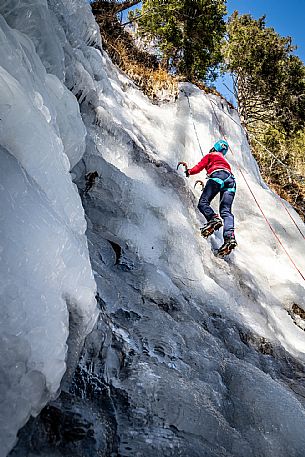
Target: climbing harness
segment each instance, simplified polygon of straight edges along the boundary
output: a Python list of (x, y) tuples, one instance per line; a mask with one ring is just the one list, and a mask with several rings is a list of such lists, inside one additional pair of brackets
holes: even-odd
[[(230, 173), (228, 177), (225, 179), (224, 180), (219, 178), (212, 177), (208, 177), (209, 180), (212, 180), (216, 182), (221, 185), (221, 190), (224, 190), (229, 191), (235, 193), (236, 191), (236, 185), (234, 176)], [(225, 182), (229, 179), (232, 177), (234, 181), (234, 186), (232, 187), (225, 187)], [(214, 172), (215, 174), (215, 171)]]
[[(245, 176), (241, 168), (237, 162), (237, 167), (247, 186), (260, 211), (265, 220), (273, 234), (276, 239), (281, 246), (284, 251), (292, 264), (298, 272), (304, 281), (305, 281), (305, 277), (304, 276), (288, 252), (277, 234), (271, 224), (260, 205)], [(221, 125), (218, 117), (213, 106), (214, 102), (209, 98), (213, 112), (219, 128), (220, 134), (225, 138), (226, 138), (222, 131)], [(235, 157), (235, 155), (231, 147), (229, 145), (229, 148), (233, 156)], [(232, 119), (230, 115), (229, 117)]]

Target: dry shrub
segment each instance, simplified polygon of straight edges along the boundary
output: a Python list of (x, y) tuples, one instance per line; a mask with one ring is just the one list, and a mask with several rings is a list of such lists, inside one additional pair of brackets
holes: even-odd
[(115, 15), (109, 14), (108, 10), (105, 14), (97, 13), (95, 16), (100, 28), (103, 45), (114, 63), (132, 79), (139, 88), (150, 98), (155, 102), (162, 100), (172, 100), (178, 95), (178, 83), (177, 79), (168, 74), (166, 70), (162, 68), (156, 56), (150, 54), (142, 50), (137, 47), (131, 34), (122, 27)]
[(178, 83), (177, 79), (169, 75), (166, 70), (159, 65), (157, 67), (150, 65), (146, 62), (140, 61), (136, 58), (136, 55), (130, 52), (130, 48), (126, 49), (126, 45), (121, 41), (117, 41), (115, 45), (115, 51), (117, 54), (115, 63), (139, 86), (144, 93), (154, 101), (163, 100), (170, 100), (176, 97), (178, 93)]
[(305, 222), (305, 192), (304, 163), (298, 152), (293, 152), (291, 146), (289, 149), (287, 144), (279, 144), (277, 148), (273, 150), (273, 154), (285, 164), (285, 166), (282, 165), (263, 148), (254, 141), (251, 144), (253, 154), (257, 161), (263, 178), (270, 188), (276, 192), (279, 196), (289, 202), (299, 214)]

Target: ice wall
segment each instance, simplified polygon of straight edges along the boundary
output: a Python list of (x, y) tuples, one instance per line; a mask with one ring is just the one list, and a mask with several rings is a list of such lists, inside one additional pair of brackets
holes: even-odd
[[(70, 170), (81, 158), (85, 150), (86, 130), (82, 121), (77, 100), (58, 78), (64, 79), (62, 32), (57, 35), (58, 25), (46, 2), (14, 2), (0, 2), (0, 17), (0, 189), (0, 254), (1, 258), (0, 271), (1, 318), (0, 323), (1, 344), (0, 441), (0, 455), (5, 455), (15, 442), (18, 429), (25, 423), (31, 414), (36, 415), (50, 398), (56, 394), (66, 367), (68, 335), (73, 341), (74, 347), (70, 349), (71, 354), (77, 352), (87, 333), (91, 330), (97, 315), (95, 297), (96, 288), (89, 261), (85, 232), (86, 226), (83, 209), (76, 186), (72, 183)], [(68, 333), (73, 321), (73, 335)]]
[[(0, 414), (3, 456), (12, 447), (18, 429), (56, 392), (65, 369), (66, 342), (71, 322), (70, 340), (79, 345), (96, 320), (95, 287), (88, 259), (83, 208), (69, 172), (73, 166), (73, 177), (83, 194), (86, 172), (97, 171), (99, 175), (94, 187), (82, 197), (88, 223), (87, 233), (94, 275), (103, 309), (102, 331), (92, 338), (86, 368), (86, 376), (120, 394), (115, 399), (119, 453), (123, 455), (187, 455), (275, 457), (301, 457), (304, 449), (304, 404), (281, 379), (281, 363), (272, 358), (264, 359), (244, 345), (240, 335), (245, 331), (266, 339), (272, 347), (283, 347), (303, 366), (305, 346), (303, 331), (295, 326), (287, 311), (293, 302), (304, 308), (304, 282), (268, 228), (241, 175), (242, 171), (275, 229), (302, 271), (305, 267), (303, 242), (275, 195), (263, 183), (236, 114), (226, 104), (188, 84), (182, 85), (177, 102), (161, 106), (153, 105), (111, 62), (101, 47), (98, 29), (87, 3), (82, 0), (14, 1), (1, 2), (0, 92), (1, 184), (1, 300), (3, 304), (1, 370), (2, 377)], [(196, 177), (187, 180), (175, 170), (178, 160), (187, 160), (191, 166), (201, 159), (201, 155), (194, 129), (194, 122), (202, 149), (207, 152), (220, 135), (219, 120), (234, 153), (228, 156), (237, 179), (238, 190), (234, 209), (237, 223), (236, 234), (239, 246), (228, 260), (216, 259), (212, 250), (221, 244), (221, 232), (206, 242), (199, 236), (199, 227), (204, 222), (196, 208), (199, 191), (192, 188)], [(100, 353), (103, 360), (90, 360)], [(104, 406), (98, 397), (98, 410)], [(302, 221), (292, 213), (302, 227)]]
[[(208, 95), (188, 84), (183, 84), (176, 104), (153, 106), (123, 74), (108, 65), (105, 57), (92, 52), (88, 57), (92, 70), (90, 84), (96, 88), (97, 97), (86, 107), (86, 97), (82, 109), (90, 140), (83, 161), (74, 171), (80, 188), (85, 189), (84, 172), (96, 170), (100, 176), (93, 188), (83, 199), (89, 223), (88, 235), (94, 272), (104, 313), (102, 357), (90, 355), (92, 340), (83, 361), (83, 376), (89, 384), (97, 379), (114, 390), (116, 425), (119, 438), (118, 453), (127, 456), (141, 455), (158, 456), (168, 455), (244, 457), (302, 457), (305, 443), (302, 431), (305, 425), (304, 400), (296, 391), (294, 381), (303, 390), (302, 378), (305, 347), (304, 332), (294, 324), (288, 312), (294, 302), (305, 310), (304, 281), (269, 228), (249, 190), (249, 185), (281, 241), (301, 271), (305, 270), (304, 241), (275, 194), (263, 183), (236, 113), (216, 96)], [(234, 153), (227, 154), (238, 183), (234, 207), (238, 248), (226, 261), (215, 258), (213, 250), (222, 244), (222, 234), (218, 233), (207, 241), (199, 236), (199, 227), (204, 221), (196, 208), (201, 191), (192, 189), (197, 176), (187, 180), (176, 171), (177, 162), (184, 159), (192, 166), (200, 160), (201, 154), (194, 129), (195, 125), (203, 151), (207, 152), (224, 133)], [(304, 224), (292, 208), (286, 205), (303, 231)], [(247, 341), (255, 341), (256, 351)], [(289, 359), (283, 348), (287, 350), (294, 362)]]

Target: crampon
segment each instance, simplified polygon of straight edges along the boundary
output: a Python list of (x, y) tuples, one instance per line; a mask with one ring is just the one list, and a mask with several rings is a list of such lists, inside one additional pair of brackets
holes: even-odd
[(215, 253), (217, 257), (221, 257), (222, 258), (230, 254), (232, 251), (237, 245), (237, 243), (234, 237), (230, 237), (232, 238), (227, 239), (221, 247)]
[(214, 217), (214, 218), (201, 228), (200, 227), (201, 236), (205, 237), (203, 238), (207, 238), (211, 235), (217, 230), (221, 228), (223, 224), (222, 221), (219, 217)]

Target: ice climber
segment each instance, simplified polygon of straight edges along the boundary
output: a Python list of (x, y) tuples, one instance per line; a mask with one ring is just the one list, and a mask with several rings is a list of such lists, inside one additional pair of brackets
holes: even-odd
[[(197, 165), (189, 169), (186, 167), (185, 172), (186, 176), (194, 175), (206, 168), (207, 174), (207, 181), (199, 201), (198, 208), (207, 220), (207, 224), (200, 229), (202, 236), (207, 237), (224, 225), (223, 231), (224, 243), (218, 251), (219, 255), (225, 255), (231, 252), (237, 245), (234, 232), (234, 217), (231, 210), (236, 190), (236, 183), (229, 164), (225, 157), (229, 147), (227, 141), (223, 140), (219, 140), (214, 145), (207, 155), (204, 156)], [(219, 215), (215, 213), (210, 204), (213, 199), (220, 192)]]

